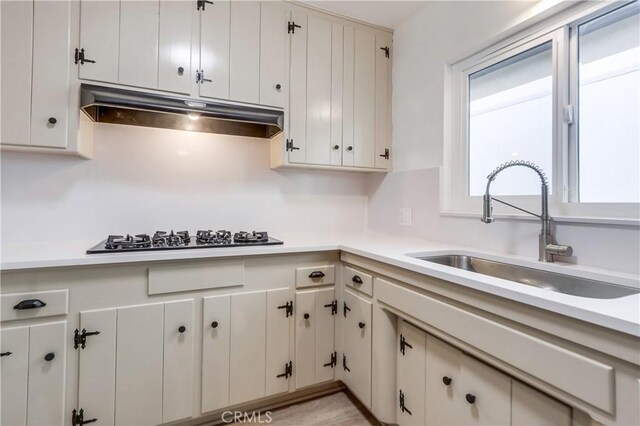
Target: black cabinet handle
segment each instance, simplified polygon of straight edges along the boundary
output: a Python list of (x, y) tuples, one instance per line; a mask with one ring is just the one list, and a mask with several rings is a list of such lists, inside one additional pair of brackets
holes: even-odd
[(186, 327), (184, 326), (180, 326), (178, 329), (179, 333), (184, 333), (186, 331)]
[(358, 325), (359, 328), (362, 329), (365, 327), (365, 323), (363, 322), (359, 322)]
[(468, 393), (465, 396), (466, 399), (469, 404), (474, 404), (476, 400), (476, 396), (474, 394)]
[(217, 328), (219, 324), (218, 323), (217, 321), (213, 321), (211, 324), (212, 329), (213, 328)]
[(38, 299), (27, 299), (29, 300), (24, 300), (15, 305), (13, 308), (17, 310), (24, 310), (41, 308), (47, 305), (46, 304), (46, 303)]
[(309, 278), (313, 279), (325, 277), (325, 274), (321, 271), (313, 271), (309, 276)]
[(311, 316), (307, 313), (306, 312), (303, 316), (305, 320), (308, 320), (310, 317)]
[(49, 362), (53, 360), (55, 357), (55, 353), (53, 352), (48, 352), (44, 357), (45, 360)]
[(184, 67), (181, 66), (177, 68), (178, 75), (182, 76), (184, 73)]
[(363, 284), (363, 281), (361, 277), (357, 275), (354, 275), (352, 278), (352, 282), (356, 284)]
[(449, 386), (451, 384), (452, 380), (451, 378), (447, 376), (443, 376), (442, 379), (443, 383), (447, 386)]
[(276, 90), (280, 91), (282, 87), (281, 84), (277, 83), (279, 84), (276, 84), (275, 89), (276, 87)]
[(12, 352), (6, 351), (8, 352), (4, 352), (0, 353), (0, 357), (8, 356), (12, 354)]

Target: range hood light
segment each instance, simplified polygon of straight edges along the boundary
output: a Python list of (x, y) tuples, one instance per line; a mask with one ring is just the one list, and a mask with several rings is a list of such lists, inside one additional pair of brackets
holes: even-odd
[(201, 116), (197, 113), (191, 112), (190, 111), (187, 115), (189, 119), (195, 121), (199, 119), (200, 117)]
[(208, 105), (205, 103), (187, 100), (185, 103), (187, 106), (197, 108), (204, 108)]

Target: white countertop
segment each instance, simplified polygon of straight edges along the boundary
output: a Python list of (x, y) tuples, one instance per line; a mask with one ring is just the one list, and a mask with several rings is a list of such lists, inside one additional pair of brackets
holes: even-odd
[(406, 254), (434, 255), (454, 252), (473, 255), (504, 262), (633, 287), (640, 288), (640, 281), (638, 276), (567, 264), (545, 264), (529, 258), (485, 252), (447, 244), (417, 239), (400, 238), (376, 233), (354, 235), (342, 234), (301, 234), (281, 235), (275, 236), (285, 241), (284, 245), (228, 248), (208, 248), (86, 255), (86, 249), (95, 245), (97, 241), (75, 241), (50, 243), (30, 243), (6, 245), (2, 247), (0, 270), (6, 271), (25, 270), (41, 268), (87, 266), (188, 259), (198, 259), (340, 250), (471, 288), (635, 336), (640, 337), (640, 294), (614, 299), (601, 299), (573, 296), (525, 285), (515, 284), (509, 281), (419, 260)]

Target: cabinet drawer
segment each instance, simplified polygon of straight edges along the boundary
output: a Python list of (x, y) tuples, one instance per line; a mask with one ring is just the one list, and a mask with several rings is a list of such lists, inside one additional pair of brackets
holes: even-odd
[(373, 277), (370, 275), (350, 267), (345, 267), (345, 273), (344, 280), (346, 286), (353, 288), (366, 294), (372, 297), (373, 293)]
[(39, 318), (58, 315), (66, 315), (68, 312), (68, 289), (22, 293), (4, 294), (0, 295), (0, 318), (2, 322), (22, 319)]
[[(471, 345), (573, 396), (609, 413), (614, 413), (614, 368), (609, 365), (602, 363), (489, 319), (431, 297), (423, 293), (376, 278), (376, 297), (382, 302)], [(530, 354), (537, 354), (533, 358)]]
[(180, 263), (152, 266), (148, 268), (148, 295), (225, 287), (242, 286), (245, 280), (244, 262), (240, 260), (188, 263)]
[(331, 285), (335, 283), (335, 265), (324, 265), (322, 266), (317, 266), (298, 268), (296, 270), (296, 287), (299, 288), (309, 287), (323, 285)]

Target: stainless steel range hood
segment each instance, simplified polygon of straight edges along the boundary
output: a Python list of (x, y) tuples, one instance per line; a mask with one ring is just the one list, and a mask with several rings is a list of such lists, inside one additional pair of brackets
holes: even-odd
[(198, 100), (95, 85), (81, 84), (81, 110), (94, 122), (163, 128), (262, 138), (271, 138), (283, 130), (284, 111), (255, 106), (226, 104), (221, 102)]

